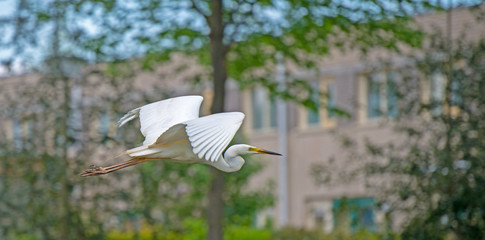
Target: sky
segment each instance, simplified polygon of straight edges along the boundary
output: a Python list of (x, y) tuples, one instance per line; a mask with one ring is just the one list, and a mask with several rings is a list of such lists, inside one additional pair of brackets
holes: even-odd
[(6, 16), (7, 16), (13, 12), (15, 8), (15, 4), (16, 0), (0, 0), (0, 18)]
[[(0, 19), (2, 19), (11, 16), (14, 12), (17, 0), (0, 0)], [(0, 48), (0, 61), (2, 61), (6, 56), (10, 55), (11, 50), (7, 49), (4, 49)], [(23, 71), (21, 65), (19, 64), (14, 64), (13, 69), (13, 71), (19, 73)], [(4, 66), (0, 65), (0, 77), (6, 76), (7, 74), (7, 70)]]

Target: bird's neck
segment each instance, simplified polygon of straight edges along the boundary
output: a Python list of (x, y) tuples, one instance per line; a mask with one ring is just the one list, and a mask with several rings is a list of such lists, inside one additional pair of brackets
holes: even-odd
[(240, 156), (239, 155), (240, 153), (238, 145), (234, 145), (229, 148), (228, 148), (225, 153), (223, 158), (222, 155), (219, 160), (214, 163), (213, 166), (224, 172), (233, 172), (238, 171), (242, 167), (245, 162), (245, 160)]

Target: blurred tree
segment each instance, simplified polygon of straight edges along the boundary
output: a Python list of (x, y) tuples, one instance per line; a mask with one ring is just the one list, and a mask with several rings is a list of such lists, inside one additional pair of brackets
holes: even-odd
[[(293, 91), (277, 91), (276, 83), (272, 79), (275, 52), (281, 52), (299, 66), (310, 67), (314, 65), (316, 57), (327, 53), (334, 47), (367, 49), (375, 45), (396, 50), (400, 41), (414, 46), (420, 43), (420, 38), (407, 25), (407, 13), (404, 8), (412, 12), (415, 7), (419, 8), (416, 3), (396, 1), (388, 5), (373, 1), (360, 1), (354, 6), (336, 2), (292, 1), (214, 1), (144, 1), (125, 4), (108, 1), (103, 2), (91, 1), (89, 5), (83, 2), (77, 7), (80, 12), (88, 12), (92, 18), (98, 19), (102, 28), (95, 37), (87, 37), (86, 48), (93, 51), (99, 56), (109, 59), (115, 57), (118, 49), (129, 40), (133, 44), (137, 44), (139, 50), (145, 54), (145, 66), (149, 68), (158, 61), (165, 59), (171, 51), (180, 51), (196, 55), (203, 64), (211, 64), (214, 94), (211, 110), (212, 113), (224, 111), (225, 83), (228, 76), (238, 81), (243, 87), (256, 81), (268, 88), (272, 93), (316, 108), (316, 104), (310, 100), (310, 94), (300, 94), (312, 89), (300, 81), (290, 82), (288, 88)], [(207, 216), (209, 224), (208, 239), (222, 239), (224, 174), (211, 168), (212, 181), (209, 193)], [(257, 77), (250, 71), (258, 68), (266, 70), (262, 76)], [(102, 10), (96, 7), (102, 6)]]
[(400, 118), (396, 119), (395, 130), (402, 137), (397, 141), (385, 144), (376, 144), (369, 140), (366, 144), (366, 154), (355, 155), (359, 162), (367, 161), (365, 172), (369, 177), (382, 176), (389, 180), (384, 183), (372, 180), (371, 185), (379, 189), (384, 201), (390, 205), (391, 214), (399, 214), (406, 217), (401, 239), (485, 239), (485, 206), (483, 202), (485, 198), (485, 167), (484, 163), (485, 153), (485, 125), (485, 41), (467, 42), (465, 36), (452, 44), (448, 38), (436, 33), (430, 39), (428, 47), (422, 50), (419, 57), (410, 57), (406, 66), (401, 66), (396, 71), (400, 76), (398, 91), (400, 96)]
[[(441, 232), (446, 234), (451, 232), (457, 239), (485, 239), (485, 209), (483, 203), (485, 197), (483, 189), (485, 182), (485, 165), (483, 164), (485, 144), (484, 138), (479, 137), (485, 134), (485, 72), (483, 66), (485, 62), (485, 40), (478, 43), (459, 42), (456, 46), (452, 46), (447, 42), (436, 40), (436, 49), (444, 54), (448, 55), (448, 59), (437, 59), (428, 55), (425, 59), (422, 71), (428, 76), (439, 74), (445, 74), (445, 99), (436, 99), (427, 106), (431, 111), (431, 120), (440, 123), (429, 131), (421, 131), (414, 139), (420, 138), (424, 140), (426, 133), (434, 137), (434, 141), (430, 139), (422, 148), (412, 144), (413, 152), (423, 151), (414, 155), (409, 166), (422, 166), (413, 169), (412, 174), (424, 182), (414, 187), (414, 196), (406, 196), (402, 194), (403, 199), (419, 196), (418, 201), (424, 200), (422, 205), (427, 206), (426, 214), (415, 217), (405, 233), (419, 232), (424, 233), (430, 229), (437, 229)], [(420, 228), (414, 223), (424, 221)], [(425, 161), (417, 165), (419, 158)], [(413, 234), (408, 234), (409, 238), (413, 238)], [(408, 133), (414, 130), (410, 127)]]
[[(165, 1), (151, 0), (122, 2), (113, 0), (39, 1), (18, 0), (17, 10), (10, 19), (3, 20), (2, 29), (10, 33), (2, 39), (3, 45), (12, 49), (12, 57), (2, 61), (9, 66), (21, 55), (32, 55), (32, 50), (43, 46), (43, 42), (38, 40), (52, 27), (52, 21), (62, 19), (62, 30), (58, 35), (64, 42), (59, 48), (78, 57), (94, 61), (116, 61), (142, 55), (143, 68), (149, 69), (159, 62), (168, 60), (171, 52), (183, 52), (196, 56), (201, 63), (212, 67), (212, 86), (214, 90), (211, 113), (224, 111), (225, 82), (228, 77), (234, 78), (242, 87), (258, 83), (268, 88), (273, 95), (296, 101), (314, 109), (319, 105), (311, 100), (309, 92), (316, 91), (302, 81), (292, 81), (287, 84), (287, 89), (279, 89), (271, 77), (275, 63), (274, 55), (279, 51), (292, 63), (305, 68), (314, 67), (319, 56), (331, 53), (334, 48), (345, 49), (360, 49), (365, 54), (368, 49), (376, 46), (398, 51), (400, 42), (416, 47), (420, 42), (420, 35), (409, 27), (408, 15), (430, 8), (430, 3), (419, 1), (385, 1), (361, 0), (356, 2), (328, 1), (232, 1), (213, 0), (209, 1)], [(209, 239), (222, 239), (224, 174), (212, 169), (212, 180), (208, 200)]]

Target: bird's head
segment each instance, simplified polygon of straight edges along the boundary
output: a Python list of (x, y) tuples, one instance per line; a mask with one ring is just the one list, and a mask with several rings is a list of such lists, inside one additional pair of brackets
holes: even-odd
[(243, 144), (242, 150), (241, 153), (244, 154), (262, 154), (277, 155), (281, 156), (281, 154), (267, 150), (252, 146)]
[(228, 172), (232, 172), (237, 171), (241, 168), (245, 161), (241, 155), (252, 154), (260, 154), (281, 155), (281, 154), (256, 147), (245, 144), (237, 144), (233, 145), (227, 149), (224, 155), (226, 161), (217, 161), (212, 165), (222, 171)]

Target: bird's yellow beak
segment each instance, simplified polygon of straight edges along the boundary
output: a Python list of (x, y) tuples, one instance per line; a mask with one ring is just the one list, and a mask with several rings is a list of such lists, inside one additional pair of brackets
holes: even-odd
[(277, 155), (281, 156), (283, 154), (281, 154), (274, 152), (258, 148), (252, 148), (251, 150), (256, 152), (257, 153), (262, 154)]

